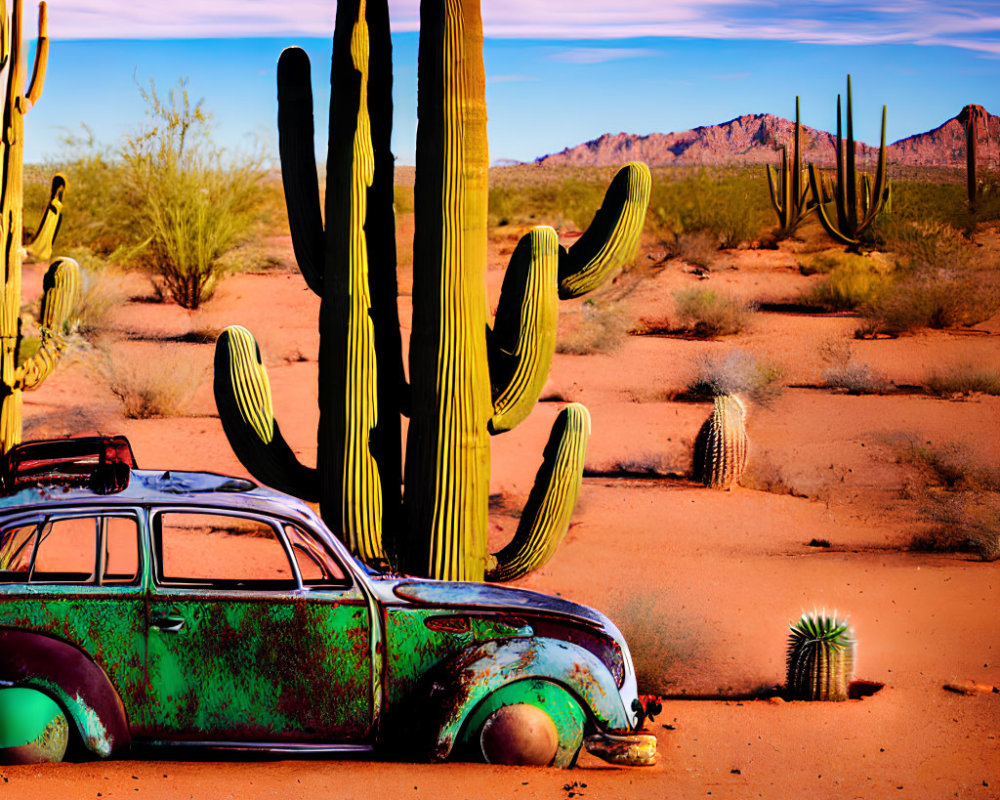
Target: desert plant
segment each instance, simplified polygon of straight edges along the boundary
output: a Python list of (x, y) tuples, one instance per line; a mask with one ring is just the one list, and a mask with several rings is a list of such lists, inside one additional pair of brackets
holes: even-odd
[(627, 339), (631, 326), (631, 319), (623, 302), (606, 300), (600, 301), (588, 298), (581, 307), (576, 324), (570, 331), (556, 342), (556, 352), (564, 354), (581, 355), (613, 352), (621, 348)]
[(142, 359), (115, 357), (106, 352), (99, 368), (102, 377), (109, 390), (121, 403), (123, 416), (129, 419), (144, 419), (180, 416), (184, 414), (188, 403), (206, 376), (205, 366), (189, 358), (173, 358), (168, 369), (162, 359)]
[(746, 410), (741, 400), (732, 394), (715, 397), (712, 413), (702, 426), (696, 438), (693, 467), (695, 479), (701, 481), (707, 488), (730, 489), (740, 481), (747, 462)]
[(850, 360), (846, 362), (832, 365), (823, 371), (822, 375), (828, 388), (844, 390), (849, 394), (855, 395), (868, 394), (883, 394), (892, 387), (892, 382), (883, 374), (874, 369), (866, 363)]
[[(78, 287), (78, 267), (72, 259), (57, 259), (50, 264), (43, 283), (45, 291), (41, 306), (39, 348), (27, 359), (20, 358), (22, 338), (21, 306), (23, 169), (23, 114), (41, 98), (48, 51), (46, 6), (42, 2), (39, 7), (38, 40), (31, 84), (25, 91), (24, 55), (21, 38), (21, 0), (15, 0), (9, 12), (5, 4), (0, 4), (0, 66), (6, 67), (3, 129), (0, 140), (3, 179), (0, 197), (0, 227), (3, 239), (0, 273), (0, 413), (0, 452), (5, 452), (21, 441), (22, 391), (37, 388), (52, 371), (65, 342), (64, 333)], [(58, 209), (51, 205), (46, 220), (39, 228), (39, 235), (32, 244), (38, 252), (49, 250), (58, 224)]]
[(856, 643), (848, 621), (835, 613), (829, 616), (824, 612), (803, 613), (799, 621), (791, 624), (787, 655), (787, 674), (786, 689), (791, 699), (839, 701), (847, 700), (854, 669)]
[(766, 172), (772, 205), (777, 215), (779, 223), (778, 236), (784, 238), (792, 235), (810, 211), (812, 206), (808, 201), (809, 187), (803, 177), (807, 174), (803, 167), (801, 151), (800, 110), (800, 98), (796, 95), (796, 103), (792, 161), (789, 165), (787, 146), (781, 146), (781, 159), (777, 168), (766, 165)]
[(945, 396), (983, 394), (996, 396), (1000, 394), (1000, 371), (970, 364), (960, 364), (940, 372), (934, 371), (927, 380), (926, 385), (930, 393)]
[(753, 303), (710, 289), (699, 287), (691, 287), (674, 293), (679, 318), (683, 326), (690, 330), (694, 335), (708, 338), (738, 333), (748, 326), (755, 307)]
[[(560, 247), (553, 228), (535, 228), (519, 242), (508, 267), (492, 331), (487, 330), (485, 292), (488, 165), (481, 21), (478, 2), (425, 1), (421, 4), (412, 335), (409, 352), (411, 385), (404, 384), (398, 317), (392, 206), (393, 158), (390, 149), (391, 49), (386, 2), (339, 2), (333, 49), (330, 137), (324, 230), (314, 158), (310, 65), (302, 49), (286, 49), (278, 63), (279, 146), (295, 256), (308, 286), (321, 295), (319, 388), (321, 413), (316, 470), (301, 465), (283, 439), (271, 411), (267, 379), (255, 340), (244, 328), (228, 327), (216, 347), (215, 396), (228, 438), (241, 461), (261, 480), (308, 499), (320, 499), (323, 518), (357, 555), (372, 564), (390, 560), (408, 573), (459, 580), (510, 579), (540, 565), (564, 535), (580, 484), (590, 416), (582, 406), (570, 404), (557, 417), (535, 485), (511, 545), (495, 557), (487, 552), (489, 435), (512, 429), (529, 413), (542, 389), (554, 349), (558, 297), (576, 297), (593, 289), (634, 254), (649, 195), (650, 175), (644, 165), (630, 164), (617, 174), (590, 227), (569, 250)], [(404, 504), (400, 502), (401, 451), (398, 411), (409, 413)]]
[(728, 395), (741, 395), (765, 406), (769, 405), (781, 392), (783, 388), (781, 381), (785, 373), (778, 364), (761, 359), (751, 351), (743, 348), (732, 348), (721, 354), (708, 353), (697, 359), (695, 376), (688, 385), (689, 392), (696, 397), (712, 398)]
[[(821, 223), (830, 236), (853, 252), (859, 252), (866, 243), (865, 235), (877, 216), (889, 204), (890, 188), (887, 177), (885, 135), (886, 123), (886, 109), (883, 105), (879, 158), (874, 178), (866, 174), (859, 177), (856, 162), (856, 152), (853, 129), (851, 78), (847, 75), (847, 136), (846, 153), (842, 136), (841, 97), (837, 98), (836, 184), (829, 192), (824, 188), (815, 164), (809, 167), (812, 196)], [(823, 201), (829, 196), (834, 198), (837, 216), (836, 222), (830, 219)], [(861, 191), (860, 205), (858, 195), (859, 187)]]
[(148, 267), (161, 278), (168, 293), (182, 307), (194, 309), (211, 296), (223, 271), (220, 259), (228, 250), (237, 245), (252, 227), (260, 201), (259, 184), (264, 174), (259, 157), (229, 157), (213, 145), (207, 131), (208, 118), (201, 102), (192, 103), (184, 80), (163, 99), (152, 82), (149, 90), (139, 89), (147, 106), (148, 126), (127, 136), (121, 153), (129, 213), (127, 223), (136, 239), (126, 253), (131, 260)]
[(968, 203), (970, 212), (975, 213), (979, 190), (977, 180), (977, 156), (979, 131), (986, 116), (985, 109), (981, 106), (971, 104), (964, 106), (957, 119), (963, 125), (966, 136), (966, 170)]

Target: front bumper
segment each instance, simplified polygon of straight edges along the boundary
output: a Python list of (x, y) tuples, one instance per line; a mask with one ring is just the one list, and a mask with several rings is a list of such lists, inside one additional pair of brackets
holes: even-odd
[(585, 737), (584, 744), (587, 751), (609, 763), (622, 766), (647, 766), (655, 764), (657, 741), (654, 735), (646, 734), (623, 734), (597, 733)]

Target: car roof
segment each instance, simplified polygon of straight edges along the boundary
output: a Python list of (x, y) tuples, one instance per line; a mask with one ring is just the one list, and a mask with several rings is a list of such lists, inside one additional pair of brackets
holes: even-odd
[(195, 505), (241, 511), (263, 511), (313, 523), (318, 519), (309, 506), (301, 500), (259, 485), (249, 479), (204, 472), (169, 470), (149, 470), (131, 469), (128, 485), (119, 492), (101, 493), (84, 486), (56, 482), (33, 485), (0, 497), (0, 514), (15, 510), (50, 509), (68, 505), (82, 505), (107, 507), (145, 505)]

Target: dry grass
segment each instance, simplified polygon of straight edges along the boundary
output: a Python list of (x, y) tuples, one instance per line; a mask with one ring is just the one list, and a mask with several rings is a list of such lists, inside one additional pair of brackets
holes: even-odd
[(632, 323), (626, 304), (621, 302), (602, 299), (587, 299), (583, 304), (574, 325), (568, 332), (557, 339), (556, 352), (565, 354), (580, 355), (599, 353), (609, 353), (621, 348), (627, 339)]
[(850, 343), (847, 339), (833, 338), (820, 344), (820, 355), (826, 365), (822, 375), (825, 385), (832, 389), (843, 390), (850, 394), (858, 395), (865, 394), (883, 394), (894, 386), (887, 376), (873, 369), (870, 365), (855, 360), (852, 353)]
[(208, 376), (208, 370), (198, 361), (190, 358), (156, 359), (114, 358), (106, 351), (98, 371), (109, 389), (121, 403), (123, 415), (130, 419), (142, 419), (183, 416), (191, 399), (201, 384)]
[(767, 407), (780, 395), (784, 388), (782, 381), (785, 372), (778, 364), (760, 358), (751, 351), (743, 348), (732, 348), (721, 354), (707, 354), (696, 360), (696, 374), (687, 387), (693, 395), (706, 398), (727, 395), (739, 395)]
[(715, 290), (701, 287), (692, 287), (674, 293), (678, 317), (682, 326), (697, 336), (707, 338), (736, 334), (746, 329), (750, 324), (755, 308), (753, 303)]
[(944, 372), (934, 372), (927, 381), (927, 389), (937, 395), (947, 397), (959, 395), (966, 396), (977, 394), (1000, 395), (1000, 371), (993, 369), (979, 367), (969, 364), (955, 366)]
[(754, 453), (753, 457), (749, 459), (740, 481), (740, 486), (751, 490), (772, 493), (780, 495), (805, 496), (789, 484), (780, 466), (774, 462), (769, 453)]

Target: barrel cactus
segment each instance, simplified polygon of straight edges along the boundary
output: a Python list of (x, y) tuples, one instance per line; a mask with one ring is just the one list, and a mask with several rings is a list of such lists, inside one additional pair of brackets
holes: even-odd
[[(629, 163), (616, 175), (592, 224), (570, 250), (560, 245), (554, 229), (540, 226), (525, 236), (513, 253), (492, 327), (488, 325), (485, 290), (488, 159), (481, 17), (478, 0), (422, 1), (419, 54), (412, 332), (408, 356), (410, 383), (405, 381), (398, 315), (393, 206), (393, 158), (389, 146), (392, 107), (390, 24), (385, 0), (346, 0), (338, 4), (334, 36), (329, 147), (326, 172), (325, 215), (321, 214), (315, 161), (309, 60), (301, 49), (289, 48), (278, 64), (279, 142), (286, 199), (296, 258), (308, 286), (321, 297), (320, 319), (318, 456), (316, 469), (298, 463), (274, 419), (267, 378), (256, 342), (245, 328), (227, 328), (216, 347), (215, 393), (224, 428), (237, 456), (257, 479), (308, 500), (318, 500), (324, 520), (360, 558), (372, 564), (390, 564), (408, 573), (451, 580), (510, 580), (545, 562), (565, 532), (581, 480), (590, 417), (584, 407), (571, 403), (557, 419), (513, 544), (492, 557), (486, 548), (490, 466), (489, 437), (512, 429), (528, 415), (542, 390), (554, 351), (558, 298), (576, 297), (593, 289), (634, 255), (650, 192), (649, 169)], [(410, 417), (406, 448), (405, 492), (401, 492), (400, 412)]]
[(839, 618), (835, 613), (830, 617), (824, 612), (804, 613), (799, 621), (790, 626), (787, 657), (787, 691), (791, 699), (841, 701), (848, 699), (850, 684), (853, 678), (856, 645), (852, 631), (846, 619)]
[(695, 443), (694, 476), (707, 487), (719, 489), (730, 489), (740, 481), (746, 466), (748, 443), (746, 428), (746, 408), (737, 395), (719, 395), (714, 398), (712, 414), (701, 427)]
[(58, 259), (50, 264), (44, 280), (45, 291), (40, 318), (41, 345), (28, 359), (21, 359), (21, 294), (22, 262), (27, 254), (43, 260), (50, 256), (52, 241), (58, 228), (65, 182), (58, 174), (53, 180), (50, 202), (36, 233), (25, 249), (23, 242), (23, 116), (40, 98), (44, 81), (48, 49), (45, 2), (39, 5), (38, 41), (30, 86), (25, 90), (25, 56), (21, 40), (21, 0), (15, 0), (10, 8), (0, 3), (0, 68), (6, 67), (3, 132), (0, 136), (0, 155), (4, 177), (0, 194), (0, 234), (3, 239), (0, 275), (0, 444), (0, 452), (5, 452), (21, 441), (22, 392), (38, 387), (51, 372), (65, 343), (64, 328), (79, 289), (78, 265), (72, 259)]

